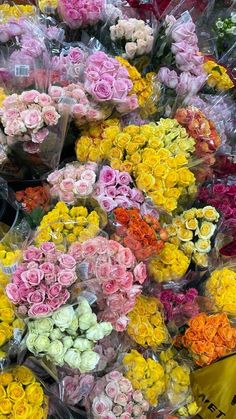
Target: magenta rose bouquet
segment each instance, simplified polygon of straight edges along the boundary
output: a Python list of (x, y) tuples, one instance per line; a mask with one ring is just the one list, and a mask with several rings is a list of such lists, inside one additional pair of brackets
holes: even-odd
[(102, 15), (105, 5), (105, 0), (88, 0), (90, 1), (82, 0), (77, 0), (72, 2), (71, 0), (58, 0), (58, 11), (61, 18), (70, 28), (75, 29), (82, 27), (85, 27), (90, 25), (94, 25), (101, 19)]
[(77, 278), (76, 271), (76, 261), (73, 256), (65, 254), (57, 249), (53, 242), (45, 242), (38, 248), (31, 246), (26, 249), (23, 253), (23, 261), (17, 268), (11, 279), (11, 283), (7, 285), (6, 292), (10, 300), (13, 304), (17, 306), (19, 315), (23, 316), (36, 317), (49, 315), (68, 301), (70, 297), (69, 289), (75, 282)]
[(213, 206), (221, 212), (226, 220), (236, 219), (236, 186), (235, 179), (231, 179), (232, 183), (226, 184), (220, 183), (216, 183), (207, 187), (201, 187), (199, 191), (198, 198), (202, 201), (206, 203)]
[(197, 300), (198, 296), (198, 292), (195, 288), (191, 288), (185, 292), (175, 292), (170, 289), (162, 291), (158, 295), (159, 299), (163, 306), (165, 321), (169, 322), (170, 321), (175, 321), (178, 326), (179, 323), (183, 324), (196, 315), (200, 312), (200, 308)]
[(138, 264), (132, 251), (128, 248), (126, 248), (117, 242), (103, 237), (97, 237), (82, 243), (75, 243), (70, 246), (69, 253), (77, 260), (77, 269), (85, 287), (96, 294), (99, 311), (98, 317), (102, 320), (111, 322), (115, 330), (122, 331), (126, 329), (128, 322), (127, 314), (132, 310), (135, 304), (137, 296), (141, 294), (143, 284), (147, 277), (146, 266), (142, 262)]
[(114, 370), (107, 374), (102, 379), (98, 379), (89, 397), (91, 404), (85, 407), (91, 412), (94, 419), (102, 418), (107, 419), (114, 419), (118, 417), (122, 419), (127, 419), (133, 417), (138, 417), (139, 419), (143, 419), (147, 418), (147, 413), (150, 407), (148, 402), (143, 397), (141, 391), (135, 391), (132, 386), (131, 382), (118, 371)]
[(92, 163), (80, 164), (76, 162), (66, 164), (66, 166), (59, 170), (56, 170), (49, 175), (47, 179), (51, 187), (50, 192), (51, 196), (56, 198), (69, 204), (75, 204), (79, 198), (88, 196), (92, 193), (93, 189), (96, 179), (96, 173), (97, 167), (96, 163)]
[(101, 207), (104, 211), (108, 212), (112, 211), (115, 207), (132, 208), (140, 208), (142, 203), (144, 202), (144, 196), (142, 192), (138, 189), (134, 187), (133, 181), (129, 173), (116, 170), (113, 169), (109, 166), (103, 166), (100, 172), (99, 176), (98, 181), (95, 186), (93, 193), (93, 197), (97, 200)]
[(9, 143), (20, 142), (23, 144), (23, 150), (31, 153), (35, 153), (39, 152), (41, 143), (43, 143), (49, 134), (49, 128), (57, 125), (61, 115), (56, 110), (55, 104), (51, 97), (47, 94), (39, 92), (35, 90), (28, 90), (19, 95), (17, 94), (13, 94), (7, 97), (3, 102), (1, 120), (4, 127), (4, 131), (7, 136)]

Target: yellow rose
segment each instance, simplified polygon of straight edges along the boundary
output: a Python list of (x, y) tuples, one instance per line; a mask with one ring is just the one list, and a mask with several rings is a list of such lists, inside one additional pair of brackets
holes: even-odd
[(23, 388), (21, 384), (16, 382), (10, 382), (7, 388), (7, 394), (10, 399), (14, 401), (17, 400), (21, 399), (24, 397), (25, 393)]
[(132, 138), (129, 134), (123, 132), (118, 134), (117, 135), (114, 141), (115, 145), (116, 145), (122, 149), (124, 149), (129, 142), (130, 142)]
[(203, 213), (203, 215), (206, 219), (208, 221), (218, 221), (219, 217), (219, 214), (214, 207), (210, 206), (207, 206), (202, 209)]
[(185, 168), (179, 168), (177, 172), (179, 177), (179, 181), (180, 185), (187, 186), (189, 185), (195, 181), (195, 177), (194, 175), (189, 169)]
[(182, 241), (191, 241), (193, 238), (193, 232), (190, 230), (183, 228), (179, 228), (177, 231), (177, 237)]
[(141, 161), (141, 156), (139, 152), (136, 152), (132, 154), (129, 158), (132, 163), (136, 165), (140, 163)]
[(8, 372), (4, 372), (0, 374), (0, 384), (4, 386), (8, 386), (8, 384), (10, 384), (13, 380), (14, 379), (12, 373)]
[(2, 397), (0, 400), (0, 413), (4, 415), (7, 415), (11, 413), (12, 411), (12, 404), (10, 400), (6, 397)]
[(8, 323), (12, 323), (15, 317), (15, 314), (13, 309), (9, 308), (1, 308), (0, 311), (0, 318), (1, 320), (6, 322)]
[(171, 377), (174, 381), (178, 382), (182, 385), (185, 386), (189, 386), (190, 384), (190, 379), (189, 372), (185, 370), (185, 369), (178, 365), (173, 369), (172, 369), (171, 373)]
[(165, 177), (165, 184), (167, 188), (173, 188), (178, 182), (179, 176), (178, 178), (178, 173), (175, 171), (173, 170), (169, 172)]
[(121, 163), (119, 159), (115, 158), (112, 158), (110, 161), (110, 165), (113, 169), (120, 170)]
[(126, 146), (126, 148), (125, 146), (127, 154), (133, 155), (132, 154), (136, 152), (137, 152), (140, 146), (139, 144), (132, 141), (133, 142), (129, 142)]
[(143, 173), (138, 176), (136, 180), (137, 186), (140, 189), (145, 192), (149, 191), (154, 185), (155, 183), (155, 178), (149, 173)]
[(171, 212), (175, 210), (177, 207), (177, 200), (174, 198), (166, 198), (163, 204), (163, 206), (166, 210), (167, 212)]
[[(4, 329), (3, 331), (3, 327), (2, 329), (0, 324), (0, 347), (4, 345), (7, 341), (9, 338), (7, 338), (5, 331)], [(12, 336), (11, 334), (10, 338)]]
[(130, 126), (126, 126), (123, 130), (123, 132), (128, 134), (132, 136), (132, 137), (140, 133), (141, 129), (141, 127), (134, 125), (128, 125)]
[(47, 415), (45, 415), (45, 412), (43, 408), (38, 406), (37, 406), (33, 408), (33, 411), (31, 415), (30, 416), (31, 419), (43, 419), (47, 417)]
[(127, 160), (126, 160), (121, 164), (120, 169), (120, 171), (128, 171), (126, 172), (131, 173), (133, 169), (133, 165), (132, 162), (131, 162)]
[(1, 398), (6, 396), (6, 393), (4, 388), (2, 384), (0, 384), (0, 400)]
[(26, 395), (27, 398), (29, 403), (32, 404), (36, 405), (41, 406), (43, 402), (44, 394), (41, 384), (36, 382), (34, 383), (33, 383), (28, 386), (27, 387), (25, 391)]
[(24, 366), (16, 366), (13, 372), (16, 380), (18, 380), (21, 384), (26, 385), (28, 385), (35, 381), (35, 377), (31, 370), (28, 368)]
[(32, 407), (24, 400), (18, 400), (13, 407), (13, 413), (12, 417), (15, 419), (26, 419), (31, 417), (32, 409)]

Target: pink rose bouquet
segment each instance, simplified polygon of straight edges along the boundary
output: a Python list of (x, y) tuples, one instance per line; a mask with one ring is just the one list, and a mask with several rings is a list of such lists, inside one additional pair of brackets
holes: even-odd
[(63, 168), (59, 170), (56, 170), (49, 175), (47, 179), (51, 187), (50, 194), (54, 197), (69, 204), (75, 204), (79, 198), (88, 196), (92, 193), (93, 189), (96, 179), (96, 173), (97, 167), (96, 163), (87, 163), (83, 165), (76, 162), (72, 162), (74, 163), (69, 163)]
[(143, 419), (147, 418), (147, 413), (150, 407), (148, 402), (143, 397), (141, 391), (135, 391), (132, 386), (131, 382), (118, 371), (114, 370), (109, 373), (97, 381), (92, 391), (89, 396), (91, 402), (91, 406), (86, 406), (91, 412), (94, 419), (114, 419), (118, 417), (121, 419), (128, 419), (134, 417), (138, 417), (139, 419)]
[(129, 173), (113, 169), (109, 166), (103, 166), (100, 172), (98, 181), (95, 186), (93, 193), (93, 197), (97, 200), (103, 210), (107, 212), (110, 212), (117, 207), (121, 206), (124, 208), (140, 208), (142, 203), (144, 202), (144, 196), (142, 192), (138, 189), (134, 187), (133, 181)]
[(9, 95), (3, 102), (1, 120), (4, 127), (4, 131), (7, 136), (9, 142), (22, 142), (24, 150), (33, 153), (39, 152), (40, 144), (44, 142), (49, 133), (49, 128), (57, 125), (60, 118), (60, 115), (55, 108), (55, 104), (51, 97), (47, 94), (39, 92), (35, 90), (31, 90), (23, 92), (20, 95), (16, 94)]
[(68, 289), (74, 284), (77, 278), (76, 271), (76, 261), (73, 256), (65, 254), (57, 250), (53, 242), (45, 242), (38, 248), (31, 246), (26, 249), (23, 253), (23, 260), (16, 270), (11, 279), (11, 283), (7, 285), (6, 290), (8, 296), (12, 303), (18, 306), (18, 311), (19, 315), (33, 317), (45, 316), (50, 314), (67, 302), (70, 297), (70, 293)]
[(90, 1), (82, 0), (77, 0), (72, 2), (71, 0), (58, 0), (58, 11), (61, 18), (70, 28), (75, 29), (82, 27), (85, 27), (90, 25), (94, 25), (101, 19), (102, 15), (105, 5), (105, 0), (88, 0)]
[(141, 294), (143, 284), (147, 277), (146, 265), (142, 262), (138, 264), (131, 250), (122, 246), (118, 242), (101, 237), (97, 237), (81, 244), (77, 243), (72, 244), (69, 250), (69, 254), (73, 256), (77, 262), (77, 267), (80, 278), (84, 280), (83, 284), (96, 294), (99, 311), (99, 319), (111, 322), (114, 328), (120, 332), (126, 329), (128, 322), (127, 314), (132, 310), (135, 304), (137, 296)]
[(76, 374), (74, 375), (66, 375), (61, 382), (63, 398), (63, 402), (69, 405), (73, 406), (79, 403), (83, 399), (88, 396), (92, 389), (94, 384), (94, 379), (93, 375), (89, 374)]

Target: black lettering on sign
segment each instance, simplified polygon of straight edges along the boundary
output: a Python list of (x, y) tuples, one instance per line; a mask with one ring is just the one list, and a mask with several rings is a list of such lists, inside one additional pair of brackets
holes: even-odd
[(219, 418), (223, 416), (226, 416), (223, 412), (219, 410), (219, 414), (215, 417), (218, 418)]
[(208, 406), (208, 409), (212, 412), (216, 411), (217, 410), (218, 410), (216, 406), (212, 403)]

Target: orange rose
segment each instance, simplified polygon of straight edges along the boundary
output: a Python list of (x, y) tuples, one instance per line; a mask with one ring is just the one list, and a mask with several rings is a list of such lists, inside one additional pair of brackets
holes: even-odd
[(217, 332), (217, 328), (210, 324), (211, 325), (207, 324), (209, 323), (207, 322), (203, 331), (203, 335), (206, 340), (210, 342), (212, 342)]
[(197, 341), (201, 339), (202, 338), (202, 334), (197, 331), (196, 333), (196, 331), (191, 329), (192, 328), (190, 328), (186, 330), (185, 333), (184, 338), (185, 336), (186, 341)]
[(206, 353), (206, 347), (207, 347), (209, 343), (204, 340), (198, 340), (200, 341), (195, 341), (191, 343), (191, 349), (194, 353), (198, 354), (202, 354)]
[(207, 315), (204, 313), (200, 313), (200, 314), (196, 316), (189, 321), (189, 326), (194, 330), (198, 331), (202, 331), (204, 329), (207, 319)]
[(230, 349), (235, 347), (234, 346), (236, 345), (236, 341), (234, 337), (233, 328), (232, 328), (229, 326), (226, 326), (219, 328), (218, 333), (219, 335), (222, 339), (225, 345), (229, 347)]

